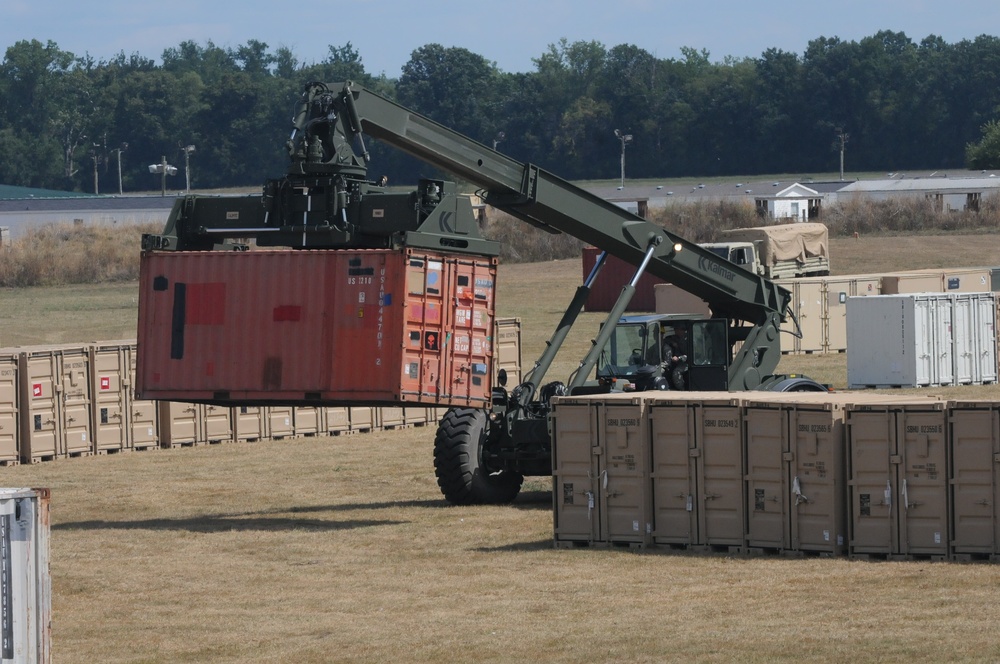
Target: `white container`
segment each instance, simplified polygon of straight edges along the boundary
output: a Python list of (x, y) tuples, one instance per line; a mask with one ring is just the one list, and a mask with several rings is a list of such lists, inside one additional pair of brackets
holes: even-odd
[(51, 661), (51, 583), (49, 565), (49, 539), (50, 529), (49, 510), (50, 494), (48, 489), (16, 489), (0, 488), (0, 664), (46, 663)]
[(996, 317), (995, 295), (991, 293), (920, 293), (848, 298), (847, 375), (849, 388), (878, 387), (905, 387), (992, 383), (997, 381), (997, 359), (995, 325)]

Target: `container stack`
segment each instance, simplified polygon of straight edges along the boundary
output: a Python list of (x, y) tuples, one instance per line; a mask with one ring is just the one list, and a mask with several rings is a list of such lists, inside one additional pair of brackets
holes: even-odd
[(861, 559), (1000, 560), (1000, 516), (993, 508), (1000, 499), (1000, 402), (953, 402), (930, 396), (907, 397), (866, 393), (656, 393), (557, 398), (552, 412), (554, 540), (559, 547), (615, 547), (716, 552), (852, 557)]
[[(135, 381), (138, 351), (134, 339), (90, 343), (0, 349), (0, 466), (127, 451), (185, 447), (230, 442), (290, 439), (311, 436), (362, 433), (385, 428), (400, 428), (437, 424), (445, 409), (420, 405), (392, 406), (325, 406), (227, 405), (136, 398)], [(515, 318), (494, 319), (492, 333), (483, 337), (494, 371), (505, 368), (509, 382), (519, 382), (521, 373), (520, 320)], [(486, 383), (489, 387), (497, 380), (494, 374)]]

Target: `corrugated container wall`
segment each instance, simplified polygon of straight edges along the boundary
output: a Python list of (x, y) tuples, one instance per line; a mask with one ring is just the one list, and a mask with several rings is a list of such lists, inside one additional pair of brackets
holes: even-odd
[(435, 254), (407, 249), (399, 251), (379, 250), (206, 252), (143, 253), (140, 278), (138, 394), (144, 398), (207, 401), (223, 404), (344, 405), (440, 404), (477, 407), (489, 405), (493, 354), (492, 344), (496, 258)]
[(0, 662), (14, 664), (46, 664), (51, 662), (51, 635), (50, 514), (50, 491), (46, 489), (0, 488), (0, 592), (3, 602), (0, 618)]
[[(584, 309), (590, 312), (609, 312), (621, 293), (623, 286), (630, 282), (635, 274), (637, 267), (614, 256), (609, 255), (599, 275), (593, 284)], [(654, 289), (656, 284), (666, 283), (662, 280), (645, 272), (636, 284), (635, 292), (626, 310), (634, 312), (654, 312), (656, 306)], [(582, 257), (582, 268), (583, 280), (587, 278), (602, 251), (596, 247), (588, 246), (583, 248)]]

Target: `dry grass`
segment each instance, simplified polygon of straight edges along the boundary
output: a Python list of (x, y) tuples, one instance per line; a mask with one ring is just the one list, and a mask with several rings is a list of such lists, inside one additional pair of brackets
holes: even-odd
[[(53, 490), (52, 560), (55, 662), (356, 662), (809, 661), (1000, 661), (1000, 565), (754, 558), (553, 548), (550, 482), (532, 478), (515, 505), (503, 507), (445, 507), (433, 479), (431, 427), (335, 438), (316, 438), (123, 454), (0, 469), (8, 486), (50, 486)], [(134, 330), (134, 282), (110, 286), (9, 290), (0, 297), (1, 342), (50, 328), (83, 340), (126, 336), (104, 333), (107, 319)], [(498, 282), (499, 315), (522, 317), (525, 362), (537, 357), (582, 277), (579, 259), (502, 267)], [(921, 267), (910, 251), (949, 249), (977, 264), (992, 235), (952, 245), (953, 236), (918, 239), (866, 238), (833, 250), (837, 267), (865, 249), (886, 269)], [(585, 313), (549, 376), (564, 380), (588, 347), (601, 315)], [(845, 376), (845, 356), (785, 356), (779, 370)], [(986, 388), (960, 388), (964, 397), (984, 396)]]
[(93, 458), (6, 469), (9, 484), (53, 487), (54, 658), (59, 662), (305, 662), (726, 661), (855, 660), (986, 661), (1000, 657), (994, 629), (1000, 619), (999, 566), (922, 563), (870, 563), (823, 559), (760, 559), (551, 548), (551, 499), (546, 482), (534, 481), (512, 507), (443, 507), (430, 469), (430, 428), (344, 437), (232, 445)]

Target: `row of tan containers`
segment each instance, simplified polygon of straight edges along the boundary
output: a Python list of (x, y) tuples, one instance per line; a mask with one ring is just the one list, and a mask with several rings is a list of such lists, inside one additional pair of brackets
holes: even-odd
[(559, 398), (555, 403), (552, 426), (554, 530), (556, 546), (608, 546), (726, 552), (842, 556), (877, 559), (1000, 560), (1000, 402), (960, 402), (859, 393), (662, 393)]
[[(1000, 289), (1000, 274), (996, 268), (957, 268), (920, 270), (880, 275), (861, 275), (818, 277), (782, 280), (777, 282), (792, 293), (792, 309), (801, 330), (801, 339), (792, 335), (796, 329), (794, 321), (789, 320), (783, 325), (782, 352), (786, 354), (841, 353), (847, 351), (847, 300), (852, 297), (925, 293), (967, 293), (990, 292)], [(670, 284), (655, 284), (654, 289), (656, 313), (708, 313), (707, 306), (700, 300)]]
[[(315, 407), (241, 406), (229, 407), (168, 401), (138, 400), (133, 395), (137, 343), (133, 340), (97, 343), (0, 349), (0, 466), (131, 450), (361, 432), (437, 423), (438, 408), (418, 407)], [(521, 365), (520, 318), (503, 318), (495, 321), (494, 336), (495, 367), (505, 369), (513, 382), (519, 380)]]

